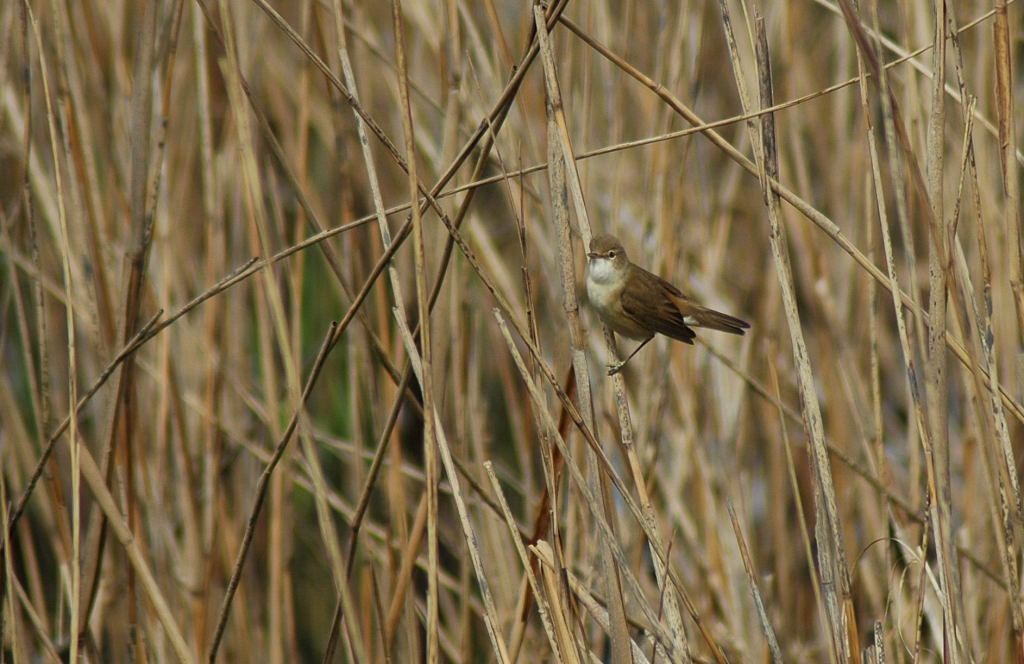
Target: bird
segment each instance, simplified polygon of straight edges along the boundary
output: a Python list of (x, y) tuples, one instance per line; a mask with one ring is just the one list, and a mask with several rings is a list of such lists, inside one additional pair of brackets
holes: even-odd
[(693, 344), (696, 334), (692, 328), (707, 328), (741, 336), (751, 327), (749, 323), (741, 319), (703, 306), (691, 300), (671, 283), (631, 262), (621, 242), (613, 235), (599, 234), (592, 237), (588, 253), (586, 289), (590, 304), (604, 323), (613, 331), (628, 338), (642, 342), (624, 361), (608, 365), (608, 376), (616, 375), (657, 333), (685, 343)]

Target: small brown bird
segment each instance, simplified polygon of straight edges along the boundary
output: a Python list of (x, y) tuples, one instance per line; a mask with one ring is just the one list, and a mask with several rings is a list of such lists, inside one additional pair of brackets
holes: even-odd
[(608, 375), (614, 375), (658, 333), (692, 345), (696, 335), (692, 327), (701, 327), (741, 335), (751, 326), (741, 319), (704, 307), (692, 301), (672, 284), (632, 263), (619, 240), (609, 234), (598, 234), (591, 239), (586, 283), (589, 300), (603, 322), (617, 334), (643, 342), (624, 361), (608, 366)]

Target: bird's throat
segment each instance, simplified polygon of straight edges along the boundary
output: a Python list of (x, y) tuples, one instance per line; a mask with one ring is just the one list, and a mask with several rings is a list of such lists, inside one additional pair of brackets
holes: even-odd
[(593, 282), (602, 286), (616, 290), (622, 287), (627, 276), (628, 272), (628, 265), (619, 264), (612, 260), (607, 258), (590, 259), (588, 273), (588, 283)]
[(601, 313), (606, 313), (619, 308), (617, 304), (628, 275), (628, 266), (618, 265), (608, 259), (592, 259), (589, 264), (587, 279), (587, 294), (593, 306)]

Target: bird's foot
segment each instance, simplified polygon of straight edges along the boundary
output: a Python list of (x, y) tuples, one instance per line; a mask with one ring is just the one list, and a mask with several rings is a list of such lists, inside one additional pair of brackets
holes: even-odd
[(607, 365), (607, 376), (613, 376), (619, 373), (625, 366), (626, 362), (619, 362)]

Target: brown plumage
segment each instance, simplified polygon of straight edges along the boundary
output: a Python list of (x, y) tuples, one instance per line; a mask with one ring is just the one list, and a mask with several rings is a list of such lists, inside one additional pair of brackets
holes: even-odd
[(645, 269), (632, 265), (629, 277), (631, 284), (629, 289), (623, 289), (621, 296), (623, 311), (641, 326), (655, 333), (660, 333), (677, 340), (692, 344), (696, 334), (690, 326), (706, 328), (741, 335), (751, 326), (741, 319), (704, 307), (692, 301), (675, 286)]
[(656, 275), (633, 264), (619, 241), (611, 235), (601, 234), (593, 237), (588, 255), (587, 293), (592, 305), (602, 319), (614, 332), (643, 342), (624, 362), (610, 367), (609, 374), (617, 373), (654, 335), (659, 333), (691, 345), (695, 337), (694, 326), (741, 335), (750, 327), (749, 323), (727, 314), (710, 309), (694, 302), (672, 284)]

